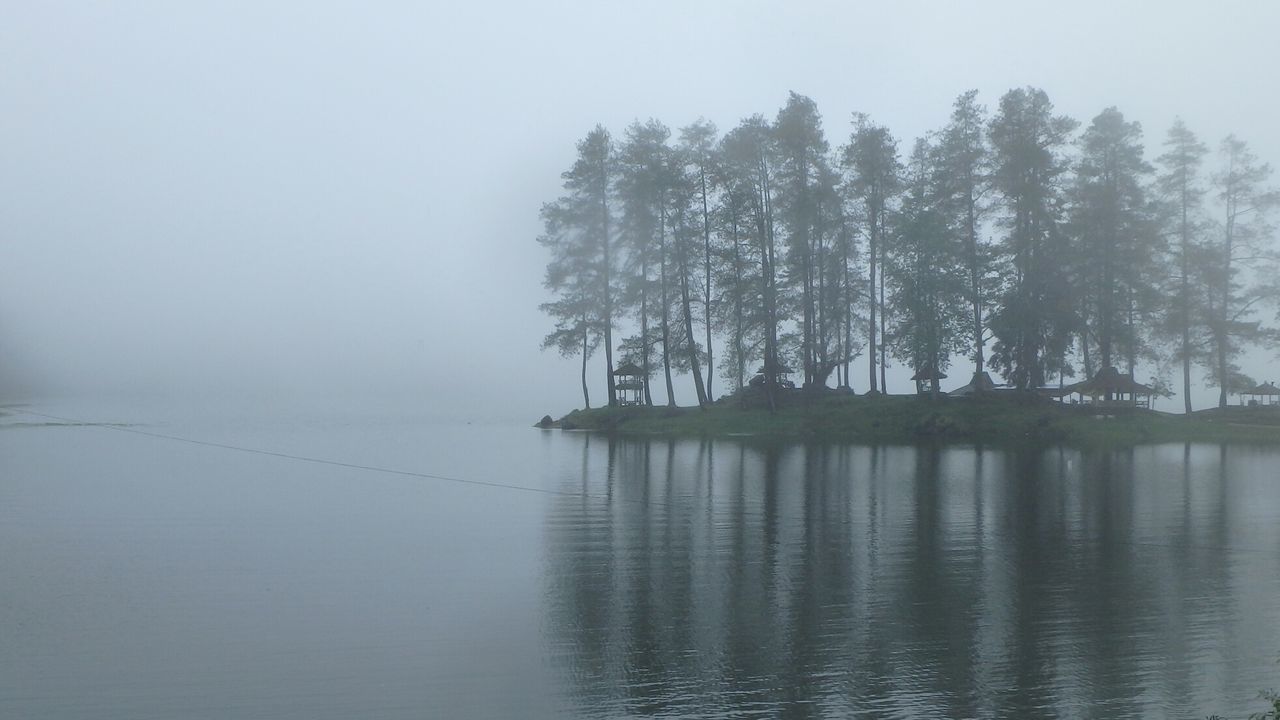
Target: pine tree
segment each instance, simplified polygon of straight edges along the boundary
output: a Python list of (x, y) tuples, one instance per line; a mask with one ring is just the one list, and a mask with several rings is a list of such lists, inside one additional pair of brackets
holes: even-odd
[[(884, 336), (885, 322), (883, 317), (884, 291), (883, 278), (878, 275), (878, 267), (883, 265), (886, 251), (884, 240), (890, 205), (900, 186), (900, 165), (897, 158), (897, 143), (887, 128), (873, 124), (867, 115), (857, 112), (854, 116), (854, 130), (849, 143), (843, 150), (843, 164), (850, 176), (849, 187), (856, 201), (862, 205), (867, 226), (868, 248), (867, 252), (868, 276), (867, 294), (869, 307), (867, 345), (869, 364), (869, 383), (871, 392), (884, 391), (885, 366), (885, 350), (879, 338)], [(876, 372), (878, 343), (880, 372), (878, 385)]]
[(993, 153), (993, 182), (1000, 194), (1005, 213), (1002, 222), (1006, 232), (1001, 246), (1010, 266), (991, 325), (997, 340), (991, 360), (1014, 386), (1022, 390), (1043, 386), (1051, 359), (1064, 356), (1075, 320), (1070, 288), (1063, 273), (1056, 271), (1066, 247), (1059, 227), (1063, 211), (1061, 180), (1069, 165), (1062, 151), (1077, 123), (1068, 117), (1052, 115), (1053, 107), (1045, 93), (1037, 88), (1013, 89), (1001, 98), (999, 110), (991, 122), (989, 135)]
[(985, 371), (985, 345), (988, 338), (986, 318), (992, 298), (993, 250), (978, 236), (988, 204), (986, 197), (990, 188), (990, 152), (987, 146), (985, 108), (977, 103), (977, 91), (968, 91), (955, 100), (950, 122), (942, 133), (938, 149), (942, 188), (947, 211), (953, 228), (962, 239), (963, 251), (958, 260), (963, 265), (966, 275), (965, 301), (970, 309), (968, 332), (976, 375)]
[[(1211, 256), (1209, 281), (1210, 331), (1213, 348), (1212, 378), (1219, 387), (1219, 407), (1226, 407), (1228, 394), (1250, 381), (1241, 375), (1235, 360), (1244, 345), (1274, 341), (1273, 331), (1252, 318), (1256, 306), (1276, 300), (1276, 288), (1261, 280), (1274, 277), (1277, 258), (1271, 235), (1270, 213), (1280, 204), (1280, 194), (1264, 186), (1271, 174), (1270, 165), (1258, 161), (1245, 142), (1230, 134), (1220, 145), (1224, 168), (1213, 178), (1218, 198), (1222, 204), (1223, 217), (1218, 248)], [(1246, 262), (1251, 273), (1241, 267)]]
[[(895, 320), (891, 343), (896, 357), (906, 360), (915, 370), (932, 369), (942, 372), (949, 366), (951, 353), (966, 347), (966, 269), (963, 244), (958, 242), (948, 217), (944, 184), (941, 177), (939, 155), (926, 139), (919, 139), (915, 144), (905, 171), (902, 205), (893, 225), (893, 251), (884, 270), (890, 288)], [(931, 380), (931, 394), (935, 396), (941, 391), (936, 377)]]
[(1112, 107), (1097, 115), (1080, 139), (1081, 154), (1078, 162), (1074, 188), (1073, 227), (1076, 237), (1075, 255), (1080, 261), (1076, 266), (1075, 291), (1084, 297), (1083, 305), (1091, 311), (1084, 319), (1091, 336), (1097, 340), (1102, 369), (1118, 365), (1115, 356), (1123, 353), (1128, 373), (1133, 374), (1143, 339), (1139, 321), (1151, 315), (1157, 269), (1154, 261), (1160, 256), (1155, 223), (1146, 195), (1146, 181), (1153, 168), (1144, 160), (1140, 126)]
[(1181, 366), (1184, 409), (1189, 415), (1192, 411), (1191, 390), (1192, 366), (1196, 361), (1205, 362), (1206, 332), (1208, 324), (1204, 267), (1208, 258), (1204, 235), (1205, 223), (1202, 213), (1204, 191), (1199, 181), (1199, 170), (1208, 148), (1177, 118), (1163, 143), (1166, 150), (1157, 160), (1163, 170), (1157, 179), (1157, 188), (1163, 199), (1162, 217), (1168, 234), (1172, 238), (1166, 294), (1170, 299), (1162, 320), (1162, 331), (1176, 343), (1175, 358)]

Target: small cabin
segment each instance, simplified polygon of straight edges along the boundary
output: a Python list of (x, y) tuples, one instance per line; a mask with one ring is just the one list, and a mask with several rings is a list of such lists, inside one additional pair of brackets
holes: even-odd
[(644, 404), (644, 391), (647, 377), (643, 369), (632, 362), (626, 362), (614, 370), (615, 382), (615, 388), (618, 393), (618, 404), (625, 406), (636, 406)]

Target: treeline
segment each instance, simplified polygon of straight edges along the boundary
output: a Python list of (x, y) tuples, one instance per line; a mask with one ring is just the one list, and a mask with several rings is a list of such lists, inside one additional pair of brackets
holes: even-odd
[(629, 361), (664, 381), (669, 404), (675, 402), (673, 374), (690, 373), (699, 404), (713, 400), (716, 370), (736, 391), (761, 367), (770, 400), (778, 387), (775, 370), (792, 366), (805, 387), (854, 386), (854, 362), (864, 357), (866, 390), (883, 392), (890, 356), (914, 369), (947, 369), (953, 357), (967, 355), (980, 373), (989, 367), (1025, 390), (1113, 366), (1131, 374), (1140, 363), (1179, 373), (1188, 413), (1193, 367), (1202, 368), (1225, 406), (1228, 394), (1249, 383), (1236, 362), (1245, 347), (1274, 342), (1277, 334), (1260, 320), (1280, 295), (1270, 217), (1280, 198), (1268, 185), (1271, 170), (1234, 134), (1221, 141), (1215, 166), (1205, 167), (1209, 148), (1176, 119), (1153, 162), (1147, 159), (1141, 127), (1111, 106), (1085, 125), (1057, 113), (1043, 90), (1022, 88), (1008, 91), (990, 113), (972, 90), (956, 98), (948, 124), (902, 149), (889, 129), (855, 113), (845, 143), (832, 148), (813, 100), (793, 92), (773, 120), (754, 114), (723, 135), (703, 120), (673, 132), (658, 120), (631, 123), (617, 139), (599, 125), (577, 144), (577, 160), (563, 176), (565, 194), (541, 209), (546, 231), (538, 240), (551, 252), (544, 283), (556, 299), (541, 306), (557, 323), (543, 345), (581, 358), (583, 401), (589, 408), (588, 359), (603, 347), (610, 405), (617, 402), (613, 368)]

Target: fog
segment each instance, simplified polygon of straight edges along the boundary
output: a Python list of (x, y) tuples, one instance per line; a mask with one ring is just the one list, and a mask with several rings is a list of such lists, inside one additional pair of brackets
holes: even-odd
[[(1176, 115), (1211, 146), (1234, 131), (1265, 161), (1280, 161), (1275, 82), (1280, 5), (1269, 3), (971, 3), (723, 3), (394, 4), (334, 3), (14, 3), (0, 32), (0, 400), (49, 395), (252, 397), (285, 403), (317, 398), (388, 398), (448, 417), (531, 419), (579, 405), (577, 363), (537, 349), (552, 322), (536, 309), (545, 300), (539, 207), (556, 196), (578, 139), (598, 122), (618, 133), (629, 122), (654, 116), (676, 128), (703, 115), (725, 130), (752, 112), (772, 117), (792, 89), (816, 100), (833, 144), (848, 139), (850, 113), (863, 110), (893, 130), (905, 150), (912, 138), (945, 123), (954, 96), (973, 87), (990, 108), (1008, 88), (1031, 85), (1045, 89), (1059, 111), (1085, 122), (1111, 104), (1143, 125), (1150, 159)], [(1243, 361), (1244, 371), (1266, 381), (1273, 356), (1257, 351)], [(593, 397), (603, 397), (603, 372), (596, 371)]]

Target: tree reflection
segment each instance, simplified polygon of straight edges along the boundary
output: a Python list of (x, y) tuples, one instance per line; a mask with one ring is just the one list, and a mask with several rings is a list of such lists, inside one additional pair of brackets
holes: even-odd
[(1220, 639), (1257, 620), (1246, 608), (1204, 598), (1232, 583), (1230, 553), (1223, 536), (1229, 504), (1223, 469), (1206, 470), (1214, 454), (1190, 447), (1086, 454), (1067, 450), (752, 444), (598, 438), (582, 446), (582, 495), (556, 495), (547, 518), (547, 634), (551, 658), (562, 671), (569, 704), (584, 716), (647, 715), (706, 717), (947, 716), (1041, 717), (1068, 716), (1144, 717), (1155, 714), (1194, 715), (1197, 705), (1221, 710), (1219, 679), (1201, 672), (1204, 652), (1230, 651)]

